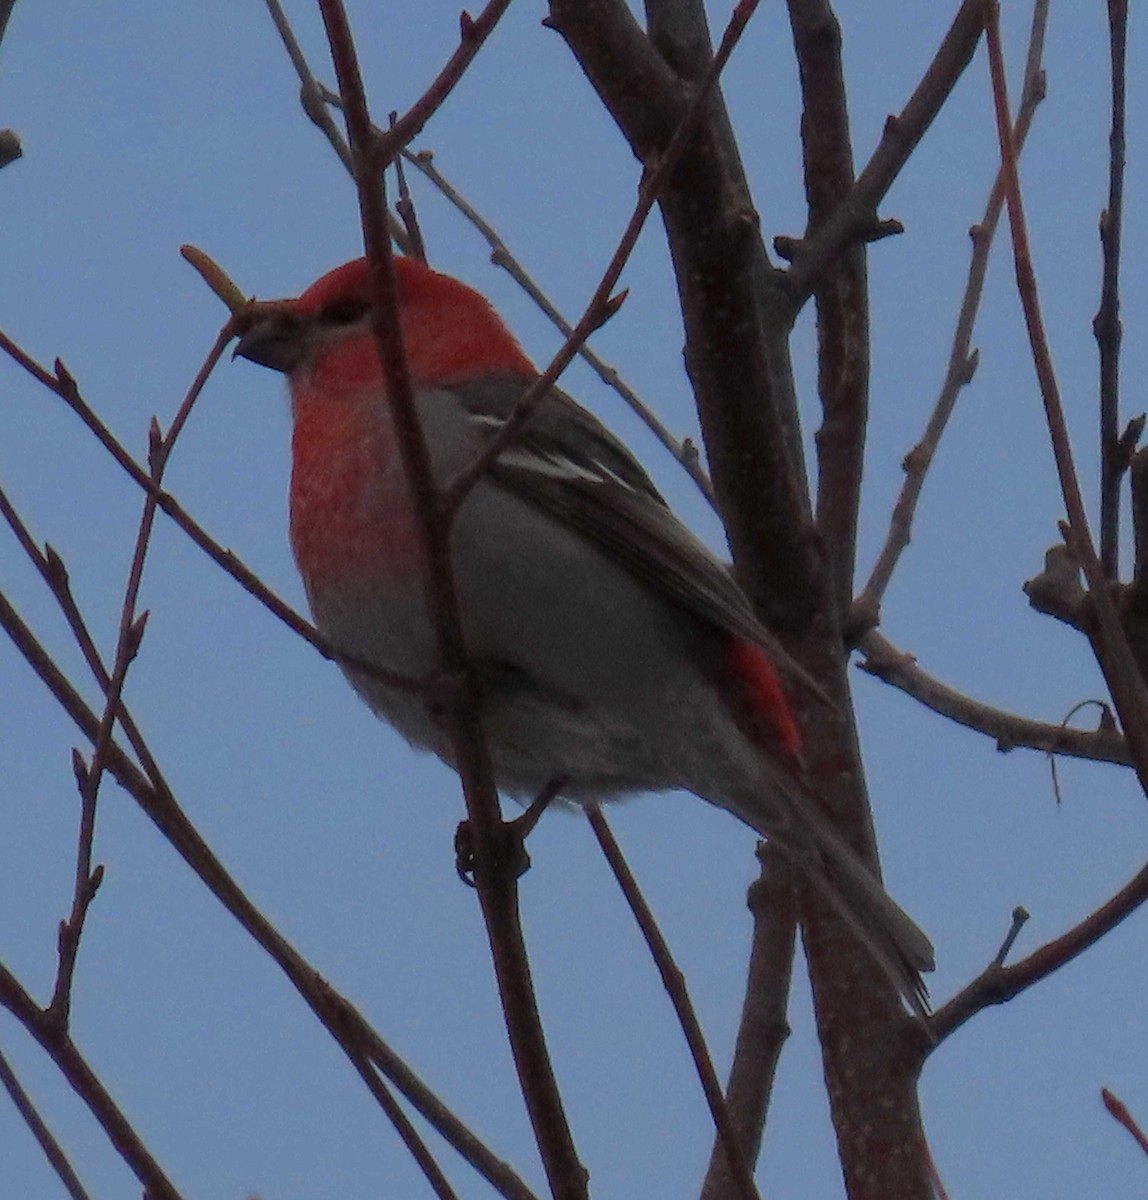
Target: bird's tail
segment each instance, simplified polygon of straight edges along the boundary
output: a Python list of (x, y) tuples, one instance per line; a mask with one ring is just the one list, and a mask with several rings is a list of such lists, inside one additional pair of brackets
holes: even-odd
[(934, 949), (928, 937), (890, 896), (880, 882), (819, 809), (816, 798), (807, 794), (792, 798), (793, 785), (784, 788), (792, 802), (783, 833), (772, 819), (766, 823), (770, 828), (763, 829), (752, 819), (748, 822), (768, 839), (772, 828), (777, 844), (790, 855), (794, 865), (843, 918), (916, 1014), (924, 1019), (929, 1014), (927, 989), (920, 974), (934, 969)]

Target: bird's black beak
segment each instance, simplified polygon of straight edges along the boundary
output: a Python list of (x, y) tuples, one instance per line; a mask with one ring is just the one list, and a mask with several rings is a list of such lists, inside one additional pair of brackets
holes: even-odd
[(281, 313), (263, 318), (241, 336), (231, 357), (243, 357), (257, 364), (289, 375), (301, 361), (305, 351), (305, 331), (301, 322), (288, 313)]

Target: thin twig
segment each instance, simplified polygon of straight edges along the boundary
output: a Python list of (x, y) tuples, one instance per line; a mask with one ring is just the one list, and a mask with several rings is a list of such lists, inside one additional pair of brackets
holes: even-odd
[(12, 1069), (5, 1055), (0, 1050), (0, 1082), (8, 1093), (16, 1109), (35, 1138), (72, 1200), (91, 1200), (61, 1146), (43, 1119)]
[(490, 0), (480, 14), (473, 18), (464, 10), (460, 17), (460, 44), (434, 80), (409, 110), (395, 121), (387, 131), (374, 130), (375, 143), (370, 151), (375, 168), (384, 169), (413, 138), (417, 136), (456, 86), (509, 5), (509, 0)]
[(1121, 479), (1128, 466), (1128, 454), (1122, 451), (1119, 427), (1119, 361), (1122, 332), (1119, 310), (1119, 283), (1125, 159), (1125, 71), (1128, 0), (1108, 0), (1111, 84), (1111, 126), (1109, 140), (1109, 178), (1108, 201), (1100, 219), (1100, 236), (1103, 260), (1100, 304), (1092, 325), (1099, 352), (1099, 395), (1101, 470), (1100, 491), (1100, 555), (1105, 575), (1112, 581), (1119, 577), (1119, 523)]
[[(971, 228), (972, 254), (943, 384), (923, 435), (904, 460), (905, 481), (895, 503), (886, 540), (856, 603), (876, 621), (886, 590), (901, 555), (909, 543), (913, 519), (926, 476), (962, 388), (970, 382), (977, 365), (977, 352), (971, 349), (971, 339), (981, 299), (990, 251), (1004, 201), (1003, 173), (999, 170), (980, 221)], [(1037, 0), (1034, 4), (1022, 94), (1013, 134), (1018, 156), (1024, 145), (1037, 107), (1045, 94), (1042, 55), (1050, 0)]]
[(203, 529), (169, 492), (156, 488), (149, 474), (126, 450), (82, 397), (75, 382), (60, 360), (56, 360), (56, 374), (49, 373), (0, 330), (0, 348), (38, 381), (65, 402), (130, 478), (146, 493), (154, 493), (158, 507), (210, 558), (285, 625), (313, 646), (324, 658), (375, 675), (391, 686), (418, 692), (423, 686), (422, 682), (384, 669), (341, 650), (320, 633), (315, 627), (274, 593), (231, 551), (226, 549)]
[(85, 918), (103, 875), (99, 867), (93, 873), (92, 858), (97, 802), (107, 748), (111, 739), (127, 672), (137, 654), (147, 614), (137, 617), (136, 605), (156, 515), (156, 501), (169, 457), (190, 415), (191, 410), (231, 337), (226, 329), (217, 338), (178, 409), (167, 434), (161, 437), (154, 417), (150, 431), (150, 477), (153, 488), (145, 497), (122, 606), (113, 666), (105, 693), (105, 704), (90, 763), (85, 767), (77, 752), (74, 763), (81, 799), (81, 816), (71, 913), (60, 927), (58, 965), (55, 985), (47, 1013), (66, 1028), (69, 1018), (72, 984)]
[(1101, 1088), (1102, 1101), (1110, 1115), (1129, 1132), (1143, 1152), (1148, 1156), (1148, 1139), (1139, 1126), (1124, 1103), (1107, 1088)]
[(724, 1096), (682, 973), (676, 962), (600, 808), (595, 806), (586, 809), (588, 819), (598, 843), (637, 922), (676, 1014), (686, 1040), (730, 1171), (742, 1200), (759, 1200), (758, 1193), (725, 1102)]
[(888, 119), (880, 142), (848, 194), (819, 229), (796, 246), (798, 252), (787, 274), (795, 306), (800, 306), (811, 293), (819, 277), (844, 246), (878, 228), (877, 208), (947, 99), (972, 58), (983, 29), (983, 0), (964, 0), (928, 68), (899, 115)]
[(1023, 927), (1029, 919), (1030, 915), (1023, 906), (1016, 906), (1013, 911), (1009, 929), (998, 951), (993, 960), (995, 966), (1002, 967)]
[(332, 116), (326, 103), (323, 89), (310, 69), (309, 65), (279, 0), (265, 0), (271, 18), (300, 82), (300, 100), (305, 113), (325, 137), (349, 175), (353, 175), (350, 151), (345, 139)]

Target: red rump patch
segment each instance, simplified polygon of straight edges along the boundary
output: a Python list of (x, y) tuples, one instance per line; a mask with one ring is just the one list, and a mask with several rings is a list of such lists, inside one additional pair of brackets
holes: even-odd
[(726, 637), (726, 665), (741, 689), (750, 715), (751, 731), (763, 747), (785, 761), (786, 765), (795, 770), (800, 768), (802, 747), (799, 733), (776, 671), (770, 659), (760, 647), (733, 634)]

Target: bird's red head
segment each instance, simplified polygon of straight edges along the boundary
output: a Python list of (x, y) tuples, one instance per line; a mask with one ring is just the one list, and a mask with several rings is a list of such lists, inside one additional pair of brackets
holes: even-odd
[[(484, 296), (456, 279), (434, 271), (412, 258), (395, 256), (394, 265), (404, 343), (412, 382), (416, 385), (445, 385), (475, 376), (506, 372), (530, 377), (537, 372)], [(302, 326), (319, 332), (314, 344), (321, 357), (327, 346), (340, 345), (340, 359), (349, 365), (347, 351), (370, 360), (371, 372), (379, 370), (369, 326), (370, 288), (366, 258), (359, 258), (333, 269), (306, 289), (295, 302), (294, 311)]]

